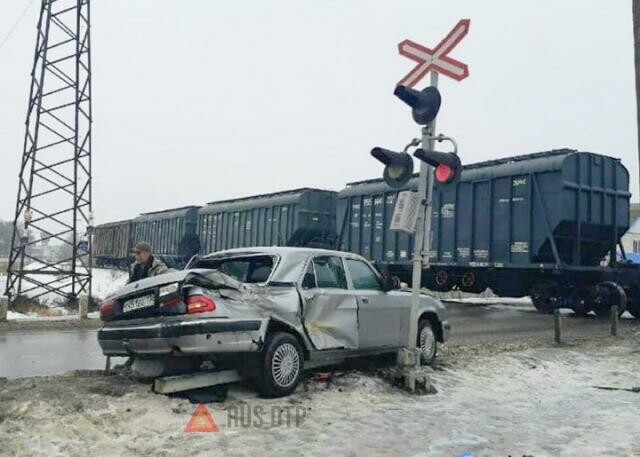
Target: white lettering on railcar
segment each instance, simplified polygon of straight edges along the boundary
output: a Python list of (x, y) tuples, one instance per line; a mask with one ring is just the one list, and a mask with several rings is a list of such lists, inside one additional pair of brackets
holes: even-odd
[(487, 262), (469, 262), (469, 266), (476, 267), (485, 267), (491, 265)]
[(488, 250), (482, 249), (474, 249), (473, 252), (474, 257), (477, 258), (484, 259), (488, 258)]
[(455, 217), (455, 204), (453, 203), (448, 203), (443, 205), (442, 206), (440, 210), (440, 211), (442, 218), (451, 218)]
[(527, 253), (529, 252), (528, 247), (528, 242), (524, 241), (516, 241), (511, 244), (510, 249), (511, 253)]

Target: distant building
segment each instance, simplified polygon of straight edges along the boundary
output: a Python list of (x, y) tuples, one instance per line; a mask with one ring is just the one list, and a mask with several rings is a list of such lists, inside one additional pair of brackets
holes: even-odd
[[(623, 247), (626, 253), (633, 254), (640, 254), (640, 217), (636, 217), (633, 223), (627, 232), (622, 236), (621, 241)], [(629, 260), (636, 261), (640, 256), (633, 256), (631, 254)]]
[(640, 218), (640, 203), (630, 203), (630, 221), (637, 221), (638, 218)]

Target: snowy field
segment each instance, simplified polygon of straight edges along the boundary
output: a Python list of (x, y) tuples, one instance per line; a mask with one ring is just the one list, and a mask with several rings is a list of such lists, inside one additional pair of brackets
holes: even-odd
[[(104, 299), (120, 287), (126, 284), (128, 277), (126, 272), (118, 270), (95, 268), (92, 271), (93, 275), (92, 280), (92, 296), (99, 301)], [(47, 316), (47, 319), (59, 317), (64, 317), (68, 315), (76, 315), (70, 310), (62, 306), (64, 299), (58, 295), (53, 293), (48, 293), (38, 298), (38, 302), (48, 307), (59, 316)], [(25, 319), (44, 318), (35, 313), (24, 314), (10, 310), (8, 314), (8, 320)], [(0, 275), (0, 290), (4, 291), (6, 280), (6, 275)], [(28, 295), (33, 296), (40, 293), (41, 289), (36, 289)], [(30, 263), (29, 268), (35, 268), (37, 267)]]
[[(584, 346), (529, 349), (511, 352), (446, 354), (433, 374), (436, 395), (412, 396), (392, 386), (374, 372), (350, 372), (329, 382), (308, 381), (286, 399), (261, 399), (251, 390), (240, 385), (232, 388), (226, 401), (207, 405), (220, 431), (211, 433), (187, 433), (183, 431), (196, 406), (185, 400), (151, 394), (148, 386), (135, 383), (120, 375), (105, 376), (97, 372), (82, 372), (60, 377), (37, 378), (0, 382), (0, 454), (47, 456), (111, 456), (158, 455), (213, 456), (278, 455), (353, 456), (357, 455), (460, 456), (467, 451), (476, 456), (640, 456), (640, 392), (599, 389), (594, 386), (625, 388), (640, 386), (640, 360), (637, 341), (628, 340), (614, 344), (610, 338)], [(277, 423), (268, 417), (272, 411), (295, 411), (295, 421)], [(267, 417), (257, 421), (258, 411), (267, 411)]]

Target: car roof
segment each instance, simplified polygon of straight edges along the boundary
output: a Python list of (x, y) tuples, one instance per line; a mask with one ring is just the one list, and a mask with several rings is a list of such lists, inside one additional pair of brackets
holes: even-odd
[(282, 255), (298, 253), (299, 254), (320, 254), (344, 256), (353, 254), (347, 252), (334, 250), (316, 248), (298, 247), (270, 246), (259, 246), (253, 247), (236, 248), (219, 251), (204, 255), (202, 258), (214, 257), (215, 256), (233, 254), (257, 253), (276, 254)]
[(348, 252), (325, 249), (298, 247), (289, 247), (269, 246), (267, 247), (253, 247), (237, 248), (220, 251), (203, 256), (201, 259), (205, 259), (223, 258), (228, 256), (260, 254), (275, 255), (279, 257), (279, 262), (270, 279), (270, 282), (296, 282), (303, 276), (306, 266), (306, 262), (310, 256), (317, 255), (328, 255), (349, 258), (362, 259), (362, 257)]

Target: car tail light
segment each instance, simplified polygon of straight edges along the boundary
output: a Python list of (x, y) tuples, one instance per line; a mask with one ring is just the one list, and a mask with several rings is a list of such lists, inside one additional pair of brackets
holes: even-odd
[(186, 301), (187, 307), (187, 313), (190, 314), (196, 313), (213, 311), (216, 309), (216, 305), (212, 299), (205, 295), (191, 295), (193, 296), (188, 296)]
[(175, 307), (181, 304), (182, 300), (180, 296), (172, 296), (170, 297), (164, 297), (160, 299), (161, 301), (161, 306), (164, 308), (168, 308)]
[(112, 319), (114, 315), (115, 307), (115, 301), (113, 300), (109, 300), (102, 303), (99, 308), (101, 320), (106, 321)]

